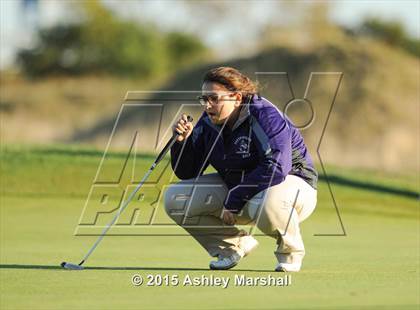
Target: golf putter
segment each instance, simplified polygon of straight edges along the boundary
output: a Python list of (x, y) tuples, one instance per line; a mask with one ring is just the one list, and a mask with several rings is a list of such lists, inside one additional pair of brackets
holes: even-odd
[[(85, 267), (82, 266), (86, 261), (104, 237), (113, 224), (114, 224), (120, 215), (125, 209), (148, 178), (152, 172), (158, 164), (163, 158), (169, 150), (174, 144), (179, 135), (178, 132), (170, 139), (162, 150), (159, 154), (156, 159), (142, 179), (136, 187), (131, 193), (126, 201), (122, 205), (112, 220), (108, 224), (104, 229), (99, 237), (84, 257), (79, 264), (75, 264), (64, 262), (61, 263), (61, 267), (65, 269), (76, 270), (81, 270)], [(188, 123), (193, 121), (192, 116), (187, 116)]]

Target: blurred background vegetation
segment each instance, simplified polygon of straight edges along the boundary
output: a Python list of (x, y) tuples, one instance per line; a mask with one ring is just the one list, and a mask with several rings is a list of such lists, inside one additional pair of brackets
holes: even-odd
[[(52, 143), (89, 144), (103, 149), (108, 138), (127, 91), (186, 90), (200, 90), (200, 78), (208, 68), (223, 65), (233, 65), (261, 82), (261, 94), (282, 108), (295, 97), (302, 98), (311, 72), (343, 72), (343, 77), (321, 152), (328, 162), (338, 165), (370, 167), (396, 171), (403, 169), (418, 171), (419, 93), (419, 74), (420, 40), (408, 32), (399, 21), (368, 17), (354, 27), (339, 25), (328, 17), (332, 2), (270, 1), (270, 9), (259, 18), (254, 16), (258, 3), (243, 1), (177, 1), (185, 6), (187, 15), (179, 14), (172, 2), (159, 2), (166, 7), (166, 15), (142, 19), (118, 13), (123, 10), (129, 11), (129, 2), (89, 0), (61, 2), (70, 17), (47, 27), (38, 27), (29, 46), (23, 47), (17, 52), (15, 66), (2, 68), (0, 102), (1, 130), (1, 144), (48, 144)], [(321, 112), (327, 112), (331, 105), (333, 92), (337, 85), (337, 77), (313, 84), (309, 98)], [(134, 128), (147, 129), (158, 116), (131, 114), (122, 117), (128, 133)], [(256, 77), (256, 71), (287, 72), (294, 90), (293, 94), (275, 77)], [(314, 153), (319, 141), (319, 130), (324, 123), (315, 123), (313, 128), (303, 132)], [(169, 18), (184, 20), (185, 29), (160, 26)], [(210, 44), (208, 37), (217, 37), (222, 34), (228, 34), (230, 39)], [(292, 113), (295, 120), (306, 113), (305, 107), (297, 107)], [(208, 31), (214, 24), (220, 28), (216, 34)], [(139, 10), (145, 2), (137, 1)], [(37, 1), (24, 0), (26, 4)]]
[[(204, 42), (198, 37), (190, 34), (177, 31), (165, 33), (157, 29), (155, 25), (124, 20), (118, 17), (98, 0), (90, 0), (79, 4), (79, 12), (83, 17), (83, 21), (71, 24), (57, 24), (52, 27), (39, 30), (37, 44), (29, 49), (22, 49), (18, 55), (18, 61), (24, 74), (29, 77), (43, 77), (51, 75), (83, 75), (95, 73), (149, 78), (170, 73), (192, 64), (212, 59), (211, 49), (205, 46)], [(375, 18), (367, 18), (357, 29), (348, 29), (349, 34), (370, 37), (402, 49), (415, 56), (420, 58), (420, 40), (412, 37), (407, 33), (401, 23), (394, 21), (385, 21)], [(319, 4), (313, 6), (309, 11), (311, 22), (316, 25), (315, 31), (315, 38), (327, 37), (332, 31), (327, 17), (328, 5)], [(273, 40), (270, 35), (274, 33), (280, 33), (282, 29), (268, 25), (263, 33), (262, 40), (266, 44), (283, 44), (282, 41)], [(218, 9), (216, 5), (209, 8)]]
[(98, 0), (81, 2), (78, 8), (83, 16), (83, 21), (76, 24), (58, 24), (50, 28), (40, 30), (38, 34), (39, 40), (34, 47), (19, 51), (18, 60), (25, 75), (34, 78), (56, 75), (72, 75), (103, 74), (123, 76), (141, 77), (147, 79), (169, 73), (205, 59), (209, 56), (209, 51), (200, 39), (194, 36), (180, 32), (162, 33), (154, 25), (142, 24), (124, 20), (116, 16)]

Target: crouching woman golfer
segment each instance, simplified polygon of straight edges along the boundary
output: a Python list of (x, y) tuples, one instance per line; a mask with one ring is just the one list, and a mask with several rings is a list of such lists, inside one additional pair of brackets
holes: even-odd
[[(208, 71), (204, 77), (202, 87), (202, 95), (198, 97), (205, 111), (194, 127), (184, 114), (173, 127), (174, 133), (180, 134), (171, 150), (171, 161), (174, 172), (182, 181), (169, 187), (165, 195), (165, 209), (170, 217), (200, 243), (215, 260), (210, 262), (210, 269), (230, 269), (253, 250), (258, 244), (257, 240), (234, 224), (255, 224), (262, 232), (276, 239), (278, 248), (274, 252), (278, 262), (275, 271), (300, 271), (305, 251), (299, 226), (315, 209), (317, 197), (317, 174), (301, 135), (291, 122), (271, 103), (258, 95), (256, 87), (250, 79), (234, 68), (220, 67)], [(213, 166), (218, 173), (202, 175), (208, 165)]]

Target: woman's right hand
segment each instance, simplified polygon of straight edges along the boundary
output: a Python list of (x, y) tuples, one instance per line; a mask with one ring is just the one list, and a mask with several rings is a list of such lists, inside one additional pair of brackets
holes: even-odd
[(174, 124), (173, 129), (173, 133), (175, 134), (179, 134), (176, 141), (181, 142), (185, 140), (185, 139), (189, 137), (193, 130), (193, 125), (188, 119), (186, 114), (182, 114), (181, 118)]

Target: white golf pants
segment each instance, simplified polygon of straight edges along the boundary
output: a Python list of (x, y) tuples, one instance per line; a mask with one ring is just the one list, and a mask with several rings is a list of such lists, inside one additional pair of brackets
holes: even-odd
[[(211, 256), (215, 257), (219, 255), (226, 256), (238, 251), (241, 246), (241, 237), (248, 235), (246, 231), (232, 225), (225, 225), (221, 219), (221, 213), (223, 209), (223, 202), (229, 191), (218, 174), (207, 174), (194, 179), (184, 180), (169, 187), (165, 195), (165, 208), (167, 213), (177, 224), (181, 226), (204, 247)], [(296, 260), (302, 260), (305, 250), (300, 230), (299, 223), (306, 219), (315, 209), (317, 198), (317, 191), (299, 177), (289, 174), (282, 183), (271, 187), (256, 195), (246, 203), (240, 214), (235, 215), (236, 224), (243, 225), (256, 225), (263, 233), (276, 239), (277, 247), (275, 254), (279, 262), (292, 263)]]

